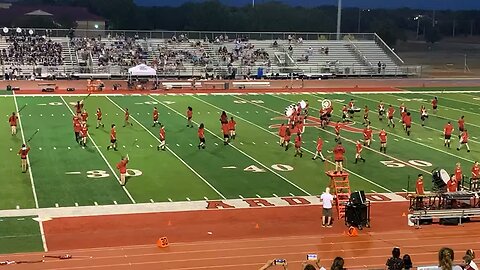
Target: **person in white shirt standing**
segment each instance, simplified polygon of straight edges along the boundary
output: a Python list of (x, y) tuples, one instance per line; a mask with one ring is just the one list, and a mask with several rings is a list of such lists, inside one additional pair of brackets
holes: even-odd
[(331, 188), (327, 187), (324, 192), (321, 196), (320, 198), (322, 202), (323, 208), (322, 215), (323, 213), (322, 222), (322, 227), (331, 227), (332, 215), (333, 196), (330, 193), (330, 189)]

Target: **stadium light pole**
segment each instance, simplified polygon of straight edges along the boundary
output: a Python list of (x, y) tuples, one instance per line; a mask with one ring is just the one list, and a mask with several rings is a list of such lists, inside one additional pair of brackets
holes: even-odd
[(338, 4), (337, 17), (337, 28), (336, 39), (339, 40), (340, 40), (341, 23), (341, 18), (342, 0), (338, 0)]

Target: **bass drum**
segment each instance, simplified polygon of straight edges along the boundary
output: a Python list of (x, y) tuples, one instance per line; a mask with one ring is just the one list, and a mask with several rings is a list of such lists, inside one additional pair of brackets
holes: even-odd
[(440, 177), (442, 181), (446, 184), (447, 184), (450, 179), (450, 177), (447, 171), (443, 169), (442, 168), (439, 172)]

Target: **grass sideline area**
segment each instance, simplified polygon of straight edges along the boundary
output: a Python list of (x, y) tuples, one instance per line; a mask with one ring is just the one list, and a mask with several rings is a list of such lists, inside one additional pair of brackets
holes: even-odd
[(32, 219), (33, 217), (20, 217), (0, 218), (0, 254), (26, 252), (34, 252), (43, 251), (43, 247), (38, 222)]

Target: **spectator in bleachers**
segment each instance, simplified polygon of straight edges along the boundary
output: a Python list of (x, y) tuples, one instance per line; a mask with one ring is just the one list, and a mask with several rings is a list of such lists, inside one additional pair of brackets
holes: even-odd
[(470, 256), (471, 258), (471, 262), (469, 264), (472, 269), (477, 270), (478, 270), (478, 265), (477, 267), (476, 263), (472, 260), (475, 259), (475, 252), (471, 249), (470, 249), (466, 251), (466, 255)]
[(17, 36), (11, 36), (7, 38), (7, 42), (9, 45), (7, 49), (3, 49), (0, 56), (3, 64), (8, 63), (12, 63), (18, 65), (32, 65), (55, 66), (63, 64), (62, 53), (62, 48), (61, 44), (53, 41), (44, 36), (25, 36), (19, 35)]
[(386, 265), (388, 270), (400, 270), (404, 268), (404, 263), (402, 258), (400, 258), (400, 248), (396, 247), (394, 247), (391, 252), (392, 256), (387, 260)]
[(454, 251), (448, 247), (444, 247), (439, 250), (438, 255), (438, 266), (439, 270), (462, 270), (462, 268), (461, 267), (457, 265), (453, 265), (454, 257)]
[(345, 270), (344, 265), (344, 259), (341, 257), (336, 257), (333, 262), (331, 266), (330, 270)]

